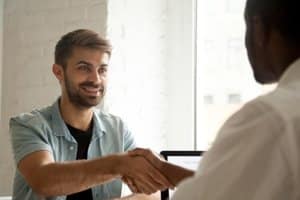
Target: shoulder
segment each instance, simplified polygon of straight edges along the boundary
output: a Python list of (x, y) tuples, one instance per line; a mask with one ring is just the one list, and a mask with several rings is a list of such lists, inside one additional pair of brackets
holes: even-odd
[(262, 95), (247, 103), (237, 112), (233, 115), (235, 120), (241, 121), (245, 123), (252, 121), (266, 121), (273, 122), (275, 127), (281, 125), (285, 125), (293, 123), (300, 117), (300, 113), (297, 108), (300, 100), (300, 95), (296, 93), (292, 90), (285, 88), (278, 87), (274, 90), (264, 95)]
[[(217, 141), (223, 141), (224, 139), (228, 141), (233, 141), (241, 143), (241, 141), (245, 141), (246, 143), (250, 143), (250, 141), (256, 141), (258, 138), (272, 141), (271, 140), (274, 138), (282, 137), (287, 125), (286, 120), (283, 116), (281, 111), (264, 99), (269, 99), (268, 95), (259, 97), (247, 103), (243, 106), (226, 121), (220, 130), (217, 139), (222, 139)], [(233, 143), (230, 145), (234, 145)]]
[(269, 101), (270, 97), (271, 96), (267, 95), (265, 96), (261, 96), (249, 102), (244, 105), (235, 113), (231, 116), (227, 122), (227, 123), (237, 125), (243, 125), (251, 123), (256, 122), (259, 124), (259, 122), (268, 121), (282, 121), (282, 116), (280, 110), (279, 110)]
[(38, 109), (34, 110), (30, 112), (22, 113), (18, 115), (11, 118), (10, 119), (10, 127), (15, 126), (31, 127), (35, 127), (43, 125), (48, 124), (50, 117), (50, 107), (44, 107), (46, 108)]

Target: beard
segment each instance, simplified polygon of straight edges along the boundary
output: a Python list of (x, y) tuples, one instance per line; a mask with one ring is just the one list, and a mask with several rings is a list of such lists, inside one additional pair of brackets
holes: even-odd
[[(79, 84), (78, 88), (75, 87), (73, 83), (69, 80), (67, 76), (65, 76), (65, 86), (68, 97), (71, 103), (76, 106), (82, 108), (90, 108), (96, 106), (100, 103), (104, 96), (105, 92), (105, 87), (102, 85), (97, 85), (90, 81), (87, 81)], [(88, 87), (99, 88), (100, 95), (98, 96), (90, 96), (86, 94), (85, 94), (80, 90), (84, 90), (83, 87)]]

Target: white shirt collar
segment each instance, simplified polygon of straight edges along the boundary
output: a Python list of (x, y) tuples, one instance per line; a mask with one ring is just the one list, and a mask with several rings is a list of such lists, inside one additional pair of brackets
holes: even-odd
[(298, 58), (291, 64), (290, 65), (286, 70), (280, 79), (278, 83), (278, 87), (279, 86), (289, 85), (300, 81), (300, 58)]

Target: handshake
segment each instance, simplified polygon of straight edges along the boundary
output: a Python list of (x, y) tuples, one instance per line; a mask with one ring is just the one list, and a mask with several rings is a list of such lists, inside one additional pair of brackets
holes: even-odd
[(118, 171), (120, 172), (121, 178), (128, 186), (133, 193), (140, 193), (151, 194), (159, 190), (163, 190), (167, 188), (174, 188), (179, 182), (188, 177), (193, 175), (194, 171), (169, 163), (161, 158), (150, 150), (146, 149), (138, 148), (121, 155), (120, 163), (118, 167)]

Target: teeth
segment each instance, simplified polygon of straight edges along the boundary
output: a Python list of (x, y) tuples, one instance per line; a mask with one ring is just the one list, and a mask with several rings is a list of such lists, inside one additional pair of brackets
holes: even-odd
[(84, 89), (89, 92), (99, 92), (100, 89), (99, 88), (95, 88), (85, 87)]

